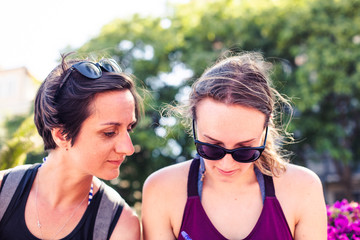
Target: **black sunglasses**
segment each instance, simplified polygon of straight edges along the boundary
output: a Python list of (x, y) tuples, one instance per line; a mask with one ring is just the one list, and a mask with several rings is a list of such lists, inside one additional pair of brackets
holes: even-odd
[(267, 126), (263, 145), (259, 147), (243, 147), (230, 150), (217, 145), (212, 144), (208, 143), (202, 142), (196, 139), (195, 126), (195, 120), (193, 120), (193, 134), (194, 140), (198, 154), (202, 157), (209, 160), (219, 160), (223, 158), (227, 154), (231, 154), (234, 160), (238, 162), (245, 163), (256, 161), (261, 155), (265, 148), (268, 130)]
[(68, 69), (67, 73), (60, 84), (58, 89), (60, 90), (66, 82), (70, 75), (74, 70), (78, 71), (80, 74), (90, 79), (94, 80), (100, 78), (102, 75), (102, 70), (108, 72), (110, 72), (121, 73), (122, 71), (121, 67), (117, 64), (115, 60), (111, 59), (103, 59), (96, 63), (95, 63), (87, 61), (79, 62), (73, 65)]

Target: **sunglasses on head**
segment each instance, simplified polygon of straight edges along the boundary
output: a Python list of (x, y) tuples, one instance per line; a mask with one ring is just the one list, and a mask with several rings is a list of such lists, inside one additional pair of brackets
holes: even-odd
[(121, 73), (122, 71), (121, 67), (117, 64), (115, 60), (111, 59), (103, 59), (96, 63), (85, 61), (79, 62), (71, 66), (68, 70), (66, 75), (62, 80), (60, 84), (58, 89), (60, 90), (66, 82), (72, 72), (75, 70), (81, 74), (82, 75), (90, 79), (94, 80), (100, 78), (102, 75), (102, 71), (110, 72)]
[(208, 143), (202, 142), (196, 139), (195, 126), (195, 120), (193, 120), (193, 134), (194, 140), (198, 154), (202, 157), (209, 160), (219, 160), (223, 158), (227, 154), (231, 154), (234, 160), (238, 162), (245, 163), (256, 161), (261, 155), (265, 148), (268, 130), (268, 126), (266, 129), (265, 137), (263, 145), (259, 147), (242, 147), (230, 150), (217, 145)]

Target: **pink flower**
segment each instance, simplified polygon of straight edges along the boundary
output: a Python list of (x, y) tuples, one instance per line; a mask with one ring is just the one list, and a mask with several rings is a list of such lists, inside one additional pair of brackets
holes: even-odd
[(354, 240), (360, 240), (360, 207), (359, 203), (355, 202), (348, 202), (345, 198), (341, 201), (337, 201), (332, 205), (327, 205), (328, 227), (327, 231), (329, 240), (345, 240), (349, 239)]
[(347, 217), (341, 214), (339, 214), (337, 218), (334, 221), (335, 227), (341, 231), (342, 232), (348, 232), (349, 226), (349, 221)]

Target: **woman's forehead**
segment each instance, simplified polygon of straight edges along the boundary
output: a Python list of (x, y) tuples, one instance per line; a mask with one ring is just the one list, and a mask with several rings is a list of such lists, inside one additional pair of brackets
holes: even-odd
[(256, 132), (262, 132), (266, 117), (266, 115), (254, 108), (246, 107), (241, 105), (235, 104), (225, 104), (214, 100), (209, 98), (201, 101), (196, 108), (196, 117), (197, 115), (196, 123), (199, 128), (212, 128), (206, 130), (210, 131), (220, 129), (225, 132), (229, 128), (229, 132), (237, 130), (242, 131), (252, 130)]

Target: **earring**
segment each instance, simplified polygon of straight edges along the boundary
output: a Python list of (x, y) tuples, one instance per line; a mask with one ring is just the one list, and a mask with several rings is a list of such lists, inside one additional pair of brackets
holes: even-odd
[(201, 175), (201, 180), (199, 181), (204, 181), (205, 176), (206, 174), (206, 170), (204, 170)]

